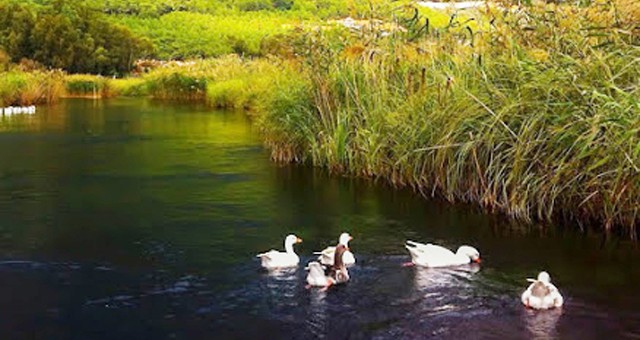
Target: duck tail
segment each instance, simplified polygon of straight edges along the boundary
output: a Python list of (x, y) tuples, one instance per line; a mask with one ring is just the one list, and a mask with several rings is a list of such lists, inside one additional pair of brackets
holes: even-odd
[(409, 245), (416, 247), (418, 247), (422, 245), (421, 243), (416, 242), (409, 240), (408, 240), (405, 242)]
[(412, 256), (414, 255), (414, 253), (417, 249), (417, 247), (409, 246), (410, 245), (405, 245), (405, 248), (409, 251)]

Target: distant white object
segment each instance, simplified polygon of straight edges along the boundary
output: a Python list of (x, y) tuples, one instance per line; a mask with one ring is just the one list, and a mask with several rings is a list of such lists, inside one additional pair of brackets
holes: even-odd
[(362, 28), (362, 26), (356, 22), (353, 18), (349, 17), (346, 18), (338, 21), (338, 22), (345, 27), (349, 28), (358, 29)]
[(5, 114), (3, 115), (22, 114), (34, 114), (36, 111), (36, 107), (33, 105), (29, 106), (15, 107), (11, 106), (3, 108), (0, 109), (0, 113)]
[[(324, 249), (323, 251), (313, 253), (319, 255), (318, 260), (321, 264), (329, 266), (334, 266), (334, 261), (336, 246), (331, 246)], [(342, 259), (344, 264), (348, 266), (355, 264), (356, 261), (353, 253), (349, 249), (343, 253)], [(342, 233), (339, 238), (338, 244), (341, 244), (348, 248), (348, 242), (354, 238), (348, 233)]]
[(527, 307), (539, 310), (543, 310), (553, 308), (557, 308), (562, 306), (564, 301), (562, 296), (554, 285), (550, 281), (550, 275), (545, 271), (541, 271), (536, 279), (528, 279), (526, 280), (532, 283), (522, 295), (521, 298), (522, 303)]
[(408, 240), (406, 247), (412, 258), (412, 263), (416, 265), (427, 267), (442, 267), (464, 265), (472, 262), (481, 263), (479, 251), (474, 248), (466, 245), (459, 247), (456, 253), (454, 253), (450, 250), (441, 246), (430, 244), (424, 244)]
[(262, 267), (269, 269), (273, 269), (290, 267), (294, 267), (298, 265), (299, 261), (298, 255), (294, 252), (293, 247), (294, 244), (303, 242), (301, 241), (303, 240), (292, 234), (291, 234), (286, 237), (284, 242), (285, 252), (280, 252), (275, 250), (271, 250), (268, 252), (262, 253), (257, 255), (257, 257), (261, 258), (261, 263)]
[(415, 2), (418, 6), (441, 10), (450, 9), (455, 9), (460, 10), (464, 9), (477, 8), (485, 5), (486, 3), (483, 1), (475, 1), (453, 2), (440, 2), (424, 1)]

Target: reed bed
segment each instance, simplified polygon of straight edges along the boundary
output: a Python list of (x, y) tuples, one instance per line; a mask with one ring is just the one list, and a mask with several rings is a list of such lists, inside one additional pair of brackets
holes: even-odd
[(63, 84), (63, 73), (59, 71), (36, 71), (26, 72), (15, 69), (4, 72), (0, 72), (0, 107), (14, 105), (24, 106), (45, 103), (54, 103), (62, 94), (64, 89)]
[(113, 97), (113, 94), (110, 87), (110, 78), (106, 78), (98, 75), (80, 74), (73, 74), (71, 75), (67, 75), (64, 80), (65, 84), (65, 97), (72, 97), (103, 98)]
[[(640, 31), (640, 4), (630, 0), (595, 0), (583, 7), (547, 4), (529, 6), (489, 5), (474, 12), (444, 14), (418, 8), (404, 2), (392, 9), (377, 10), (374, 5), (359, 30), (333, 25), (287, 28), (287, 35), (275, 35), (260, 42), (260, 54), (271, 54), (270, 58), (250, 59), (236, 55), (213, 59), (167, 63), (139, 77), (121, 80), (103, 79), (101, 93), (146, 96), (168, 100), (205, 102), (213, 107), (247, 109), (261, 131), (275, 161), (304, 162), (349, 175), (382, 178), (397, 186), (410, 186), (426, 196), (438, 196), (453, 201), (474, 202), (490, 211), (505, 213), (517, 219), (547, 221), (570, 221), (584, 228), (592, 226), (608, 231), (621, 231), (636, 239), (640, 204)], [(0, 98), (4, 103), (17, 101), (16, 93), (28, 93), (20, 74), (1, 73)], [(82, 93), (93, 92), (100, 78), (67, 77), (67, 91)]]
[(313, 103), (312, 107), (306, 106), (302, 95), (289, 109), (272, 109), (259, 121), (275, 158), (281, 161), (303, 161), (352, 175), (380, 177), (400, 186), (408, 185), (428, 196), (440, 196), (452, 201), (476, 202), (491, 211), (503, 212), (516, 218), (549, 221), (566, 220), (577, 222), (581, 227), (597, 226), (607, 231), (620, 230), (635, 238), (640, 204), (640, 56), (637, 21), (630, 20), (627, 27), (619, 20), (618, 9), (609, 2), (596, 2), (585, 8), (549, 5), (525, 8), (486, 8), (475, 20), (476, 30), (453, 18), (445, 28), (433, 29), (420, 17), (401, 19), (408, 29), (381, 40), (376, 32), (363, 33), (335, 48), (322, 31), (310, 39), (306, 62)]

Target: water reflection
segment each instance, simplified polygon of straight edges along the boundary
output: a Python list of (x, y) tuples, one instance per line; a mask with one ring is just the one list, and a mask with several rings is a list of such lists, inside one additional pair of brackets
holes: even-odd
[[(326, 171), (300, 166), (284, 166), (271, 164), (258, 136), (241, 113), (215, 112), (199, 107), (149, 103), (143, 100), (72, 101), (41, 110), (33, 116), (0, 120), (0, 259), (0, 286), (0, 308), (13, 311), (0, 320), (2, 338), (196, 338), (316, 338), (407, 338), (440, 337), (526, 338), (530, 336), (576, 338), (596, 330), (607, 330), (597, 335), (638, 334), (640, 315), (636, 312), (640, 295), (634, 293), (640, 283), (639, 249), (612, 241), (601, 247), (600, 239), (554, 228), (529, 227), (484, 214), (470, 206), (426, 200), (407, 190), (393, 190), (381, 182), (327, 175)], [(307, 264), (313, 250), (323, 249), (345, 230), (353, 234), (358, 264), (350, 270), (351, 282), (325, 291), (304, 289), (306, 272), (300, 267), (288, 271), (262, 272), (254, 254), (281, 243), (283, 235), (294, 232), (306, 240), (297, 250)], [(403, 246), (406, 239), (428, 239), (445, 244), (475, 244), (483, 252), (484, 265), (441, 269), (401, 268), (409, 258)], [(554, 322), (554, 314), (528, 315), (519, 302), (523, 278), (543, 266), (561, 280), (561, 289), (574, 298)]]
[(416, 287), (420, 290), (430, 289), (448, 288), (455, 287), (466, 288), (471, 286), (472, 275), (480, 271), (481, 266), (477, 264), (472, 264), (468, 265), (448, 268), (431, 268), (418, 266), (414, 266), (415, 272), (414, 282)]
[(309, 288), (309, 304), (307, 316), (305, 323), (307, 331), (315, 337), (318, 338), (325, 338), (328, 331), (328, 324), (329, 316), (327, 315), (328, 309), (326, 297), (328, 292), (320, 289)]
[(557, 309), (543, 310), (538, 311), (527, 309), (523, 316), (526, 326), (526, 328), (530, 333), (532, 339), (546, 339), (559, 338), (559, 334), (557, 330), (557, 325), (563, 311), (562, 307)]
[(477, 288), (474, 282), (474, 276), (480, 269), (480, 265), (472, 265), (447, 268), (428, 268), (416, 266), (414, 276), (414, 287), (422, 298), (420, 309), (423, 314), (431, 316), (459, 312), (470, 309), (474, 309), (479, 302), (477, 298)]
[(266, 271), (262, 276), (263, 280), (260, 281), (262, 298), (267, 302), (266, 306), (270, 312), (271, 317), (278, 318), (289, 319), (292, 317), (292, 311), (296, 309), (299, 304), (297, 294), (300, 289), (304, 289), (303, 285), (298, 274), (298, 268), (286, 268)]

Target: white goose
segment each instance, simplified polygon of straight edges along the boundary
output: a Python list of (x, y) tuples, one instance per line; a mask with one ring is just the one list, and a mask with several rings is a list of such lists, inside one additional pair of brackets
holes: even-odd
[[(331, 246), (326, 248), (320, 252), (315, 252), (314, 254), (318, 255), (318, 261), (324, 265), (333, 266), (335, 254), (336, 246)], [(356, 261), (353, 253), (349, 250), (345, 251), (342, 260), (345, 265), (353, 265)], [(341, 244), (348, 248), (348, 242), (354, 238), (345, 232), (340, 235), (338, 244)]]
[(531, 279), (526, 280), (532, 283), (522, 295), (521, 298), (522, 303), (527, 307), (535, 309), (547, 309), (560, 307), (563, 305), (564, 299), (555, 286), (550, 281), (550, 276), (547, 272), (543, 271), (538, 274), (537, 280)]
[(307, 288), (312, 287), (328, 287), (331, 285), (336, 283), (335, 279), (329, 276), (325, 275), (325, 269), (320, 263), (316, 261), (311, 261), (306, 268), (309, 272), (306, 278), (308, 284)]
[(343, 261), (347, 247), (341, 244), (336, 247), (336, 264), (330, 268), (329, 275), (325, 275), (325, 268), (317, 261), (310, 262), (306, 269), (310, 271), (307, 277), (307, 288), (314, 287), (323, 287), (322, 291), (328, 289), (331, 285), (344, 283), (350, 280), (349, 272)]
[(423, 244), (408, 240), (406, 247), (409, 251), (411, 255), (413, 264), (428, 267), (440, 267), (464, 265), (472, 262), (481, 263), (479, 251), (470, 246), (460, 246), (455, 254), (450, 250), (441, 246), (430, 244)]
[(294, 244), (303, 242), (301, 241), (303, 240), (292, 234), (289, 234), (285, 239), (284, 244), (285, 252), (280, 252), (275, 250), (271, 250), (268, 252), (262, 253), (257, 255), (257, 257), (261, 258), (261, 263), (262, 267), (269, 269), (283, 268), (288, 267), (293, 267), (298, 265), (299, 261), (298, 255), (294, 252), (293, 247)]

